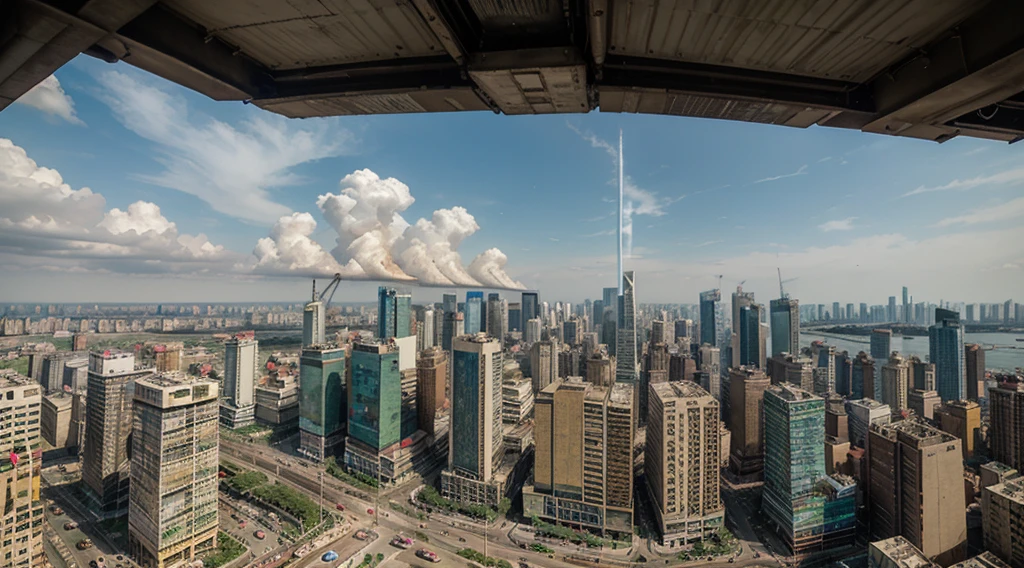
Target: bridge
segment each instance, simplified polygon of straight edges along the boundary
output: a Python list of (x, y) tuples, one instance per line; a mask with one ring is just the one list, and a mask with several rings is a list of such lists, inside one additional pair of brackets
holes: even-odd
[(81, 52), (111, 62), (123, 61), (220, 101), (243, 101), (288, 117), (471, 111), (490, 111), (507, 115), (602, 112), (640, 113), (725, 119), (804, 128), (817, 125), (942, 142), (959, 135), (1013, 142), (1024, 135), (1024, 1), (1015, 0), (181, 0), (0, 0), (0, 110)]

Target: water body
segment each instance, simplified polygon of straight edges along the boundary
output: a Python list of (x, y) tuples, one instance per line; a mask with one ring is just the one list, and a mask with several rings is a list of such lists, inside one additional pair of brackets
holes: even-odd
[[(965, 333), (965, 343), (979, 343), (989, 347), (996, 345), (995, 349), (985, 351), (985, 365), (988, 370), (1012, 370), (1019, 367), (1024, 369), (1024, 342), (1018, 342), (1017, 338), (1024, 338), (1023, 333)], [(870, 352), (869, 336), (854, 336), (834, 334), (824, 334), (801, 331), (801, 347), (808, 347), (812, 341), (819, 340), (836, 347), (838, 351), (847, 351), (854, 356), (860, 351)], [(929, 341), (927, 336), (893, 336), (892, 349), (906, 356), (916, 355), (923, 360), (928, 360)]]

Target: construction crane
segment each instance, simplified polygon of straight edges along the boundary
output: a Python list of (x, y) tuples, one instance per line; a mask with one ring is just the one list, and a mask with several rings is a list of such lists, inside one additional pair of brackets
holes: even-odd
[(741, 280), (737, 285), (737, 291), (740, 292), (742, 291), (742, 287), (744, 283), (745, 285), (746, 280)]
[[(336, 273), (329, 284), (322, 291), (318, 297), (316, 293), (316, 279), (313, 280), (313, 301), (319, 301), (324, 303), (325, 309), (330, 303), (342, 279), (341, 273)], [(323, 301), (326, 295), (326, 302)]]
[(778, 276), (779, 280), (780, 292), (780, 299), (788, 299), (788, 295), (784, 291), (783, 284), (788, 283), (794, 281), (798, 279), (798, 277), (793, 278), (785, 280), (782, 280), (781, 269), (777, 267)]
[(722, 279), (724, 278), (724, 275), (718, 274), (720, 275), (715, 275), (718, 281), (717, 289), (721, 290)]

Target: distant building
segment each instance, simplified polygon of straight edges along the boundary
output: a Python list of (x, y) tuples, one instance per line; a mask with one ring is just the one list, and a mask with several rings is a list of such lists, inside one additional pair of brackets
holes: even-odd
[(720, 336), (720, 327), (723, 322), (719, 321), (719, 317), (721, 297), (721, 293), (720, 289), (714, 289), (700, 293), (699, 299), (700, 325), (700, 343), (709, 345), (721, 349), (722, 347)]
[(230, 429), (236, 429), (252, 424), (255, 419), (255, 397), (256, 375), (259, 365), (259, 354), (258, 343), (252, 330), (237, 334), (225, 343), (224, 393), (224, 397), (220, 404), (220, 422)]
[(814, 376), (815, 364), (811, 358), (796, 356), (785, 352), (771, 358), (767, 362), (767, 373), (773, 384), (777, 385), (788, 383), (808, 391), (814, 391)]
[(378, 324), (377, 337), (384, 340), (396, 337), (403, 338), (412, 335), (411, 326), (412, 309), (411, 304), (411, 294), (407, 292), (400, 292), (394, 288), (380, 286), (378, 290)]
[[(463, 334), (471, 334), (480, 333), (484, 315), (482, 315), (484, 309), (482, 297), (466, 297), (464, 317), (465, 315)], [(467, 295), (474, 293), (468, 291)]]
[(699, 369), (707, 383), (702, 385), (715, 399), (722, 403), (723, 398), (727, 399), (729, 396), (728, 392), (723, 394), (721, 386), (721, 356), (720, 349), (709, 344), (702, 344), (698, 349), (698, 361)]
[(83, 448), (82, 479), (92, 504), (91, 510), (102, 518), (110, 518), (124, 515), (128, 509), (129, 467), (129, 436), (132, 431), (132, 394), (136, 380), (152, 375), (152, 369), (136, 369), (134, 354), (127, 352), (106, 351), (90, 353), (86, 404), (87, 410), (86, 428)]
[(534, 415), (535, 398), (530, 380), (521, 378), (507, 378), (502, 381), (502, 419), (504, 424), (521, 424)]
[(931, 421), (934, 417), (934, 411), (941, 403), (941, 399), (936, 391), (932, 390), (924, 390), (912, 389), (908, 396), (908, 407), (918, 416)]
[(957, 312), (943, 309), (936, 309), (936, 323), (929, 328), (929, 360), (936, 365), (936, 389), (943, 401), (962, 400), (967, 398), (965, 351), (963, 335), (964, 331)]
[(0, 564), (5, 567), (34, 568), (47, 564), (43, 546), (44, 503), (40, 495), (40, 482), (42, 458), (41, 451), (32, 449), (39, 443), (40, 426), (37, 420), (28, 420), (23, 417), (40, 414), (43, 388), (33, 380), (21, 375), (0, 375), (0, 488), (4, 506), (0, 510), (0, 538), (2, 542)]
[(980, 406), (975, 402), (962, 400), (960, 401), (949, 401), (934, 410), (934, 419), (940, 429), (960, 439), (964, 460), (974, 458), (974, 444), (977, 433), (981, 427), (981, 413)]
[(770, 315), (772, 348), (771, 357), (776, 357), (783, 353), (798, 353), (800, 348), (800, 336), (799, 303), (797, 299), (782, 298), (770, 301)]
[(868, 431), (872, 425), (882, 425), (889, 424), (891, 420), (891, 410), (889, 406), (869, 398), (857, 400), (851, 400), (846, 403), (846, 408), (848, 419), (850, 444), (864, 449), (866, 443)]
[(293, 423), (293, 426), (297, 424), (299, 415), (299, 387), (295, 377), (289, 374), (274, 374), (268, 377), (266, 384), (257, 386), (255, 390), (256, 409), (255, 414), (256, 419), (269, 424), (278, 425)]
[(984, 548), (1014, 567), (1024, 566), (1024, 503), (1024, 478), (1018, 477), (998, 484), (987, 487), (982, 490), (982, 510), (984, 541)]
[(989, 453), (993, 459), (1019, 470), (1024, 470), (1024, 428), (1021, 428), (1021, 418), (1024, 414), (1024, 376), (1016, 375), (998, 377), (998, 386), (988, 390), (989, 406)]
[[(876, 361), (865, 352), (861, 351), (852, 362), (852, 369), (850, 395), (850, 399), (857, 399), (868, 398), (877, 400), (882, 397), (876, 398), (874, 386), (876, 384), (875, 375)], [(887, 360), (888, 354), (881, 360), (882, 361)]]
[(325, 303), (317, 300), (314, 281), (313, 297), (311, 302), (305, 304), (303, 312), (303, 326), (302, 347), (325, 344), (326, 340), (326, 308)]
[(633, 529), (633, 457), (634, 419), (632, 415), (633, 384), (617, 383), (608, 387), (597, 386), (574, 379), (555, 381), (537, 396), (535, 404), (535, 421), (536, 459), (534, 473), (534, 485), (523, 488), (524, 516), (534, 515), (551, 522), (559, 522), (618, 537), (631, 536)]
[(719, 403), (708, 392), (689, 381), (651, 384), (650, 408), (646, 433), (645, 466), (647, 486), (657, 521), (663, 545), (676, 546), (709, 539), (724, 526), (724, 508), (720, 496), (720, 468)]
[(41, 436), (49, 444), (55, 448), (62, 448), (77, 445), (77, 440), (73, 438), (69, 439), (73, 401), (73, 397), (70, 393), (59, 392), (48, 395), (42, 399), (40, 419)]
[(764, 463), (763, 420), (763, 401), (764, 393), (771, 384), (769, 380), (762, 370), (743, 367), (730, 369), (731, 443), (730, 470), (737, 476), (759, 475), (763, 471)]
[(614, 359), (609, 357), (606, 353), (598, 352), (591, 356), (586, 362), (586, 381), (597, 386), (610, 387), (615, 381), (615, 372)]
[(132, 436), (132, 460), (128, 524), (129, 555), (143, 567), (160, 568), (180, 566), (195, 560), (199, 553), (215, 548), (218, 529), (218, 384), (207, 379), (192, 379), (176, 373), (136, 380), (133, 406), (135, 418)]
[(986, 398), (984, 386), (985, 376), (985, 352), (979, 344), (967, 344), (965, 347), (965, 373), (966, 379), (967, 399), (976, 401), (980, 398)]
[(908, 397), (910, 385), (910, 369), (903, 357), (896, 353), (892, 353), (887, 362), (882, 368), (882, 402), (886, 404), (893, 410), (899, 410), (908, 408)]
[[(876, 362), (874, 366), (874, 374), (872, 385), (873, 389), (864, 388), (863, 397), (881, 400), (883, 396), (881, 376), (882, 368), (893, 351), (897, 351), (900, 349), (894, 348), (892, 338), (892, 330), (886, 329), (874, 329), (870, 336), (870, 356)], [(891, 318), (886, 321), (895, 321)], [(868, 384), (865, 378), (864, 385)]]
[(530, 370), (534, 392), (537, 393), (551, 383), (559, 376), (558, 369), (558, 342), (549, 340), (543, 340), (533, 343), (530, 349)]
[(181, 362), (183, 354), (183, 347), (179, 346), (158, 345), (153, 348), (155, 369), (157, 373), (164, 373), (181, 371)]
[(944, 566), (962, 560), (966, 549), (967, 529), (962, 498), (948, 499), (951, 488), (963, 486), (962, 450), (958, 439), (917, 419), (909, 419), (889, 425), (875, 425), (870, 428), (868, 445), (869, 477), (867, 498), (872, 538), (881, 539), (900, 535), (919, 548), (927, 557)]
[(619, 298), (616, 356), (616, 382), (626, 382), (636, 386), (639, 381), (639, 361), (637, 350), (636, 309), (635, 286), (635, 272), (627, 271), (622, 274), (622, 294)]
[[(349, 407), (346, 384), (347, 372), (346, 368), (348, 354), (345, 348), (332, 344), (321, 344), (303, 348), (300, 358), (299, 397), (299, 431), (300, 435), (299, 452), (316, 461), (322, 461), (330, 456), (338, 454), (343, 445), (346, 433), (346, 422), (349, 426), (349, 434), (355, 419), (347, 412)], [(352, 375), (356, 374), (357, 365), (355, 352), (359, 345), (355, 345), (352, 356)]]

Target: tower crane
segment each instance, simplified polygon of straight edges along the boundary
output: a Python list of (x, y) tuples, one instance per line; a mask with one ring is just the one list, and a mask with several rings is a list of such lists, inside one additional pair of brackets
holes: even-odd
[(788, 294), (784, 293), (783, 284), (788, 283), (794, 281), (798, 279), (798, 277), (790, 278), (792, 279), (782, 280), (781, 273), (781, 269), (777, 268), (780, 290), (780, 299), (788, 299)]
[[(322, 291), (319, 296), (317, 296), (316, 289), (316, 279), (313, 280), (313, 285), (312, 300), (323, 302), (325, 310), (330, 303), (342, 279), (341, 273), (336, 273), (328, 285)], [(325, 303), (324, 300), (325, 296), (327, 298)]]
[(717, 289), (721, 290), (722, 279), (724, 278), (724, 275), (718, 274), (720, 275), (715, 275), (718, 281)]

